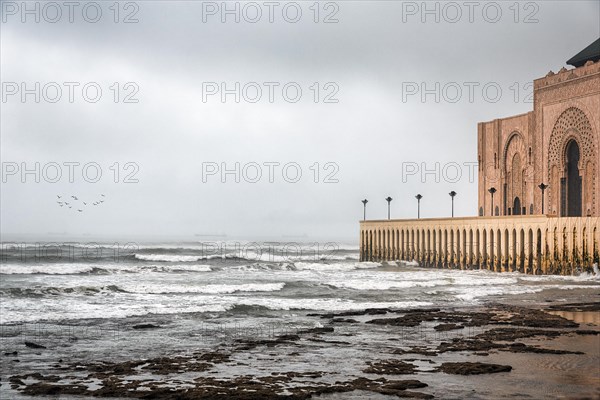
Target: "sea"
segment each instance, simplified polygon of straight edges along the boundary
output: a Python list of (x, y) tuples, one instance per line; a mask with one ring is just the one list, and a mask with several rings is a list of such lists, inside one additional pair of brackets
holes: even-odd
[[(64, 359), (83, 360), (107, 359), (113, 361), (189, 352), (201, 348), (209, 349), (242, 339), (266, 339), (324, 325), (313, 313), (338, 312), (376, 308), (473, 307), (495, 302), (534, 306), (550, 300), (556, 303), (597, 301), (600, 290), (600, 276), (597, 271), (570, 276), (532, 276), (516, 272), (496, 273), (484, 270), (461, 270), (426, 268), (413, 261), (381, 262), (360, 262), (358, 245), (335, 242), (296, 242), (215, 240), (160, 243), (15, 243), (3, 246), (0, 268), (0, 344), (3, 352), (12, 352), (25, 340), (56, 349)], [(50, 363), (45, 353), (39, 352), (32, 357), (22, 356), (17, 364), (3, 358), (0, 398), (19, 398), (18, 392), (7, 392), (6, 376), (19, 372), (44, 370)], [(263, 366), (265, 373), (283, 366), (265, 361)], [(224, 376), (241, 370), (223, 370), (218, 373)], [(600, 317), (592, 317), (591, 324), (600, 325)]]

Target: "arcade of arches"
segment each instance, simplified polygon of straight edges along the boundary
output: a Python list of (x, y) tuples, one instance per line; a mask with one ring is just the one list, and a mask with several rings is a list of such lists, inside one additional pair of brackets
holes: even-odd
[(441, 268), (486, 269), (499, 272), (516, 271), (532, 274), (571, 274), (577, 271), (592, 271), (599, 260), (600, 226), (600, 217), (579, 218), (575, 217), (555, 218), (544, 215), (511, 217), (477, 217), (442, 219), (387, 220), (361, 222), (360, 251), (362, 261), (417, 260), (421, 265)]

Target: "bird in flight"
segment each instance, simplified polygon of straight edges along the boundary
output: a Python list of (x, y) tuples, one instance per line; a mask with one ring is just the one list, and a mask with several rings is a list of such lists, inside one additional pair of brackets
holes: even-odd
[(72, 195), (71, 197), (75, 200), (79, 200), (78, 199), (77, 197)]
[(100, 195), (103, 197), (105, 197), (105, 195), (103, 194)]
[(84, 210), (79, 209), (76, 211), (81, 212)]
[(61, 198), (61, 196), (59, 195), (57, 195), (57, 198)]
[(82, 203), (85, 205), (87, 205), (87, 203), (85, 202)]

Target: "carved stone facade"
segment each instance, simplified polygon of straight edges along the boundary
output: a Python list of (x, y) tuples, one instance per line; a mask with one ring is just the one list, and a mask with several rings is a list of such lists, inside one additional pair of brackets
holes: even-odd
[[(533, 112), (478, 124), (479, 195), (478, 200), (480, 216), (494, 216), (542, 214), (542, 191), (538, 186), (543, 183), (549, 185), (544, 194), (544, 214), (556, 216), (600, 216), (600, 95), (600, 62), (589, 61), (583, 66), (569, 70), (563, 68), (556, 74), (550, 72), (546, 77), (535, 80), (533, 95), (534, 103)], [(489, 190), (492, 186), (496, 191), (492, 200), (492, 195)]]

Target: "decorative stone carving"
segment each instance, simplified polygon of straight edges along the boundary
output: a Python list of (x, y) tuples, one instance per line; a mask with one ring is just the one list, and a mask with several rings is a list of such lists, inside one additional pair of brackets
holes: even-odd
[[(558, 205), (558, 200), (560, 193), (560, 188), (556, 185), (559, 183), (554, 171), (558, 171), (560, 177), (564, 176), (566, 161), (566, 147), (570, 140), (574, 140), (578, 143), (581, 153), (579, 165), (579, 169), (583, 175), (584, 188), (583, 199), (585, 208), (587, 202), (591, 207), (591, 212), (595, 212), (596, 208), (595, 199), (595, 164), (598, 160), (598, 153), (596, 147), (596, 138), (589, 120), (583, 111), (575, 107), (570, 107), (561, 114), (554, 125), (550, 139), (548, 149), (548, 166), (547, 173), (548, 179), (552, 181), (554, 186), (549, 189), (549, 203), (555, 206)], [(588, 212), (584, 207), (584, 214)]]

